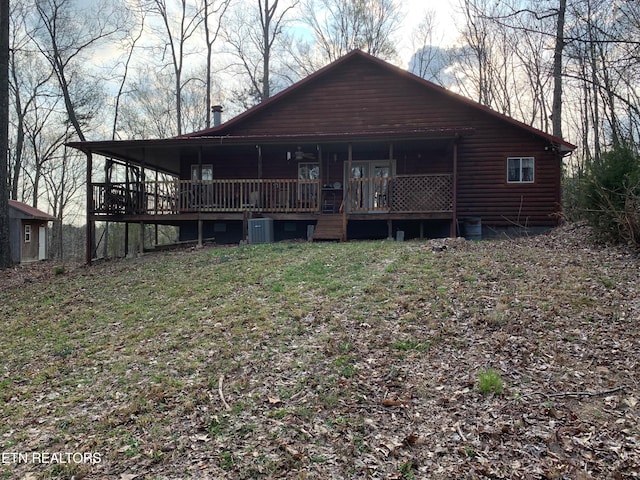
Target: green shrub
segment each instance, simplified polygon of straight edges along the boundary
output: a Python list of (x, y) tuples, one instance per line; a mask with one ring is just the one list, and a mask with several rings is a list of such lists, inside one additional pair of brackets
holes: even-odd
[(592, 164), (584, 189), (585, 209), (586, 217), (593, 229), (595, 235), (602, 241), (628, 244), (635, 248), (640, 247), (640, 158), (634, 150), (628, 147), (619, 147), (604, 154)]

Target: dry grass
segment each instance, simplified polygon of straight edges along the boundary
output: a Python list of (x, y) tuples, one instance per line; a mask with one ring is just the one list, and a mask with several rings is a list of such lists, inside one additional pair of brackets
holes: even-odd
[[(0, 478), (176, 479), (181, 478), (436, 478), (636, 478), (640, 465), (638, 359), (640, 303), (638, 259), (618, 250), (596, 248), (583, 241), (579, 232), (566, 230), (531, 239), (473, 243), (460, 240), (424, 242), (368, 242), (337, 244), (290, 243), (157, 254), (134, 260), (111, 262), (0, 292), (2, 375), (0, 382), (0, 453), (31, 454), (26, 463), (2, 460)], [(101, 462), (34, 463), (33, 453), (98, 453)], [(476, 384), (480, 371), (494, 369), (506, 387), (501, 395), (482, 395)]]

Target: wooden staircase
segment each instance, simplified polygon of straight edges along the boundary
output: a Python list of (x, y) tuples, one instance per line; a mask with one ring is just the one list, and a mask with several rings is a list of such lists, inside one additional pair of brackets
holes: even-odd
[(343, 214), (323, 214), (318, 216), (317, 223), (315, 227), (312, 239), (314, 240), (335, 240), (342, 241), (346, 240), (346, 233), (343, 227)]

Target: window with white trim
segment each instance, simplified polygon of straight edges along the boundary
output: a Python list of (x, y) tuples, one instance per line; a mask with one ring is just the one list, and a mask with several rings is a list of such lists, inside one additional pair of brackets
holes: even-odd
[(197, 180), (205, 181), (209, 181), (213, 180), (213, 166), (210, 164), (202, 164), (204, 165), (192, 164), (191, 167), (191, 180), (199, 181)]
[(507, 179), (508, 183), (533, 183), (534, 179), (535, 161), (534, 157), (507, 157)]
[(24, 230), (24, 242), (26, 243), (30, 243), (31, 241), (31, 226), (30, 224), (26, 224)]
[(320, 172), (320, 168), (319, 163), (315, 162), (307, 162), (303, 163), (298, 163), (298, 178), (305, 180), (314, 180), (319, 178)]

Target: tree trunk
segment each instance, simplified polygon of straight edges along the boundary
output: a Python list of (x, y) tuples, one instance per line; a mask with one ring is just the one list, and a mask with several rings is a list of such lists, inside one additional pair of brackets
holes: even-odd
[(23, 110), (19, 91), (18, 82), (15, 59), (15, 53), (12, 51), (12, 57), (15, 60), (11, 62), (11, 74), (13, 78), (16, 93), (15, 98), (15, 106), (16, 120), (17, 124), (15, 128), (16, 132), (16, 143), (14, 151), (15, 159), (12, 176), (10, 198), (17, 199), (18, 197), (18, 186), (22, 164), (22, 157), (24, 146), (24, 140), (25, 136), (24, 131), (24, 121), (25, 113)]
[(564, 35), (566, 4), (566, 0), (559, 0), (558, 16), (556, 26), (556, 37), (553, 64), (553, 79), (554, 83), (552, 107), (552, 134), (558, 138), (562, 138), (562, 92), (563, 52), (565, 44)]
[(277, 7), (278, 1), (276, 0), (272, 8), (274, 10), (270, 12), (269, 5), (269, 0), (265, 0), (264, 7), (264, 11), (260, 14), (264, 17), (262, 18), (263, 38), (263, 44), (264, 48), (263, 55), (263, 74), (262, 97), (263, 101), (270, 97), (270, 76), (269, 72), (270, 66), (270, 24), (273, 13)]
[(0, 123), (0, 269), (9, 267), (11, 263), (9, 228), (9, 214), (8, 199), (9, 195), (8, 170), (8, 141), (9, 107), (8, 103), (9, 93), (9, 14), (9, 0), (0, 0)]
[(206, 128), (211, 128), (211, 88), (212, 48), (212, 43), (210, 39), (209, 18), (209, 0), (204, 0), (204, 19), (205, 41), (207, 46), (206, 65), (206, 90), (205, 97), (206, 119)]

